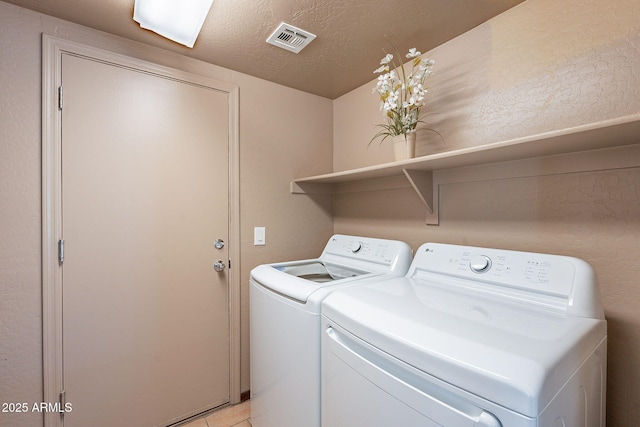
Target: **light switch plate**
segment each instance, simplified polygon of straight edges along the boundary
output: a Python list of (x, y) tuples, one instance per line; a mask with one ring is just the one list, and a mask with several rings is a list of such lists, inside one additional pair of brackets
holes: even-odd
[(254, 246), (262, 246), (266, 245), (266, 228), (264, 227), (254, 227)]

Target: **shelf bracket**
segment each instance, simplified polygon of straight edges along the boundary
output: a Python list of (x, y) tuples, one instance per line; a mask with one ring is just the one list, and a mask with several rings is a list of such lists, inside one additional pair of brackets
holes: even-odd
[(419, 170), (403, 169), (403, 172), (413, 188), (416, 192), (421, 200), (425, 205), (427, 209), (426, 224), (431, 225), (438, 225), (438, 208), (439, 188), (438, 184), (434, 184), (433, 175), (432, 171)]

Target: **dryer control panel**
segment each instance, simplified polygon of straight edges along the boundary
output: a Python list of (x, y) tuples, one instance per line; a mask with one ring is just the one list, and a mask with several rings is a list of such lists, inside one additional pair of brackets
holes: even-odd
[(417, 252), (408, 274), (411, 277), (434, 279), (435, 275), (465, 280), (459, 283), (474, 286), (480, 289), (490, 289), (497, 295), (503, 294), (513, 296), (517, 291), (520, 298), (552, 305), (562, 305), (566, 306), (580, 304), (584, 305), (582, 309), (592, 312), (600, 310), (596, 276), (589, 264), (577, 258), (556, 255), (434, 243), (426, 243), (421, 246)]

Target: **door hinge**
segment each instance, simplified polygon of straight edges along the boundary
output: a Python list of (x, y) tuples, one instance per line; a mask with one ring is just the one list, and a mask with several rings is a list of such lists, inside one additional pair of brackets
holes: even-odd
[(58, 88), (58, 109), (61, 110), (63, 109), (63, 88), (64, 87), (60, 86)]
[(231, 267), (231, 261), (229, 258), (228, 263), (228, 268), (230, 271)]
[(62, 239), (60, 239), (58, 243), (58, 260), (60, 265), (62, 265), (64, 261), (64, 240)]
[(66, 406), (66, 391), (64, 390), (62, 390), (59, 395), (59, 401), (60, 407), (59, 412), (63, 414), (64, 414)]

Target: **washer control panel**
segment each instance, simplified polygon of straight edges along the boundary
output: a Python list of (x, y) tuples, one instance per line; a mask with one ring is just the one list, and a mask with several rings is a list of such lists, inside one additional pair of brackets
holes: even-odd
[(348, 265), (365, 270), (384, 272), (395, 272), (404, 275), (408, 269), (413, 258), (411, 248), (405, 243), (400, 241), (356, 236), (341, 235), (337, 234), (330, 238), (321, 256), (323, 260), (339, 264)]

